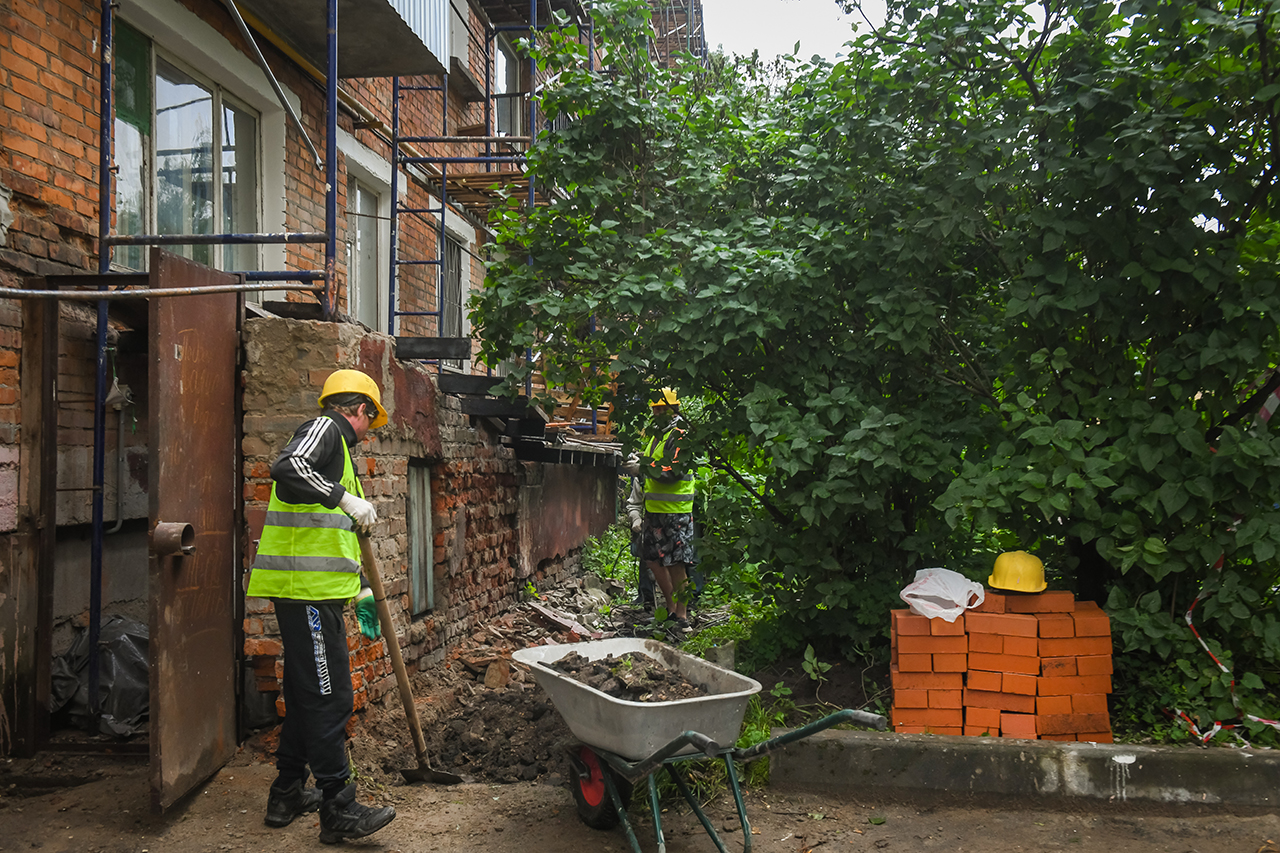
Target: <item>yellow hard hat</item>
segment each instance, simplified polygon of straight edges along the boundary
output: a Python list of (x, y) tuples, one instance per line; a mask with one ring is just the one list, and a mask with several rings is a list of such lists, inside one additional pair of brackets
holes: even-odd
[(1022, 550), (999, 554), (995, 560), (992, 572), (988, 580), (988, 585), (993, 588), (1031, 593), (1042, 592), (1047, 587), (1042, 560)]
[(386, 424), (388, 420), (387, 414), (380, 401), (380, 391), (373, 379), (361, 371), (352, 369), (340, 369), (331, 374), (326, 380), (318, 401), (319, 406), (323, 408), (327, 398), (334, 394), (347, 393), (360, 393), (372, 400), (378, 412), (377, 416), (370, 424), (370, 429), (375, 429)]
[(675, 390), (671, 388), (663, 388), (658, 398), (651, 402), (651, 407), (666, 406), (678, 406), (679, 402)]

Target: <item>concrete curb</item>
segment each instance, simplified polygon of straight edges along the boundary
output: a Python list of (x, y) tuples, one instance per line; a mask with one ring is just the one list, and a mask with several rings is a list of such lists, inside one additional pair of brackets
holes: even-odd
[(1280, 751), (1189, 747), (1162, 747), (828, 730), (791, 744), (771, 756), (770, 786), (799, 791), (867, 791), (932, 792), (965, 795), (997, 795), (1015, 798), (1073, 798), (1087, 800), (1212, 804), (1253, 808), (1280, 808)]

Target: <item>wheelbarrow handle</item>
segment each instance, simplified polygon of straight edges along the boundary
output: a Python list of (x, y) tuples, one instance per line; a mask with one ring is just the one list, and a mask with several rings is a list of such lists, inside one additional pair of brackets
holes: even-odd
[(884, 731), (887, 726), (886, 718), (878, 714), (852, 709), (844, 709), (807, 725), (750, 747), (733, 751), (732, 756), (734, 760), (749, 761), (767, 754), (789, 744), (841, 723), (856, 723)]

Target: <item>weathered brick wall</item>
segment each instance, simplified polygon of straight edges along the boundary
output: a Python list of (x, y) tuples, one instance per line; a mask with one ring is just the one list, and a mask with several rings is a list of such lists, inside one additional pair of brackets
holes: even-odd
[[(520, 463), (487, 426), (473, 426), (455, 398), (439, 394), (428, 367), (394, 360), (392, 338), (365, 332), (356, 325), (256, 318), (245, 323), (244, 438), (243, 442), (247, 533), (244, 567), (249, 568), (270, 493), (269, 466), (300, 424), (318, 413), (316, 398), (327, 376), (335, 369), (355, 366), (376, 379), (391, 421), (368, 436), (353, 455), (366, 495), (380, 514), (373, 540), (375, 552), (406, 662), (410, 669), (442, 661), (447, 647), (517, 602), (526, 579), (517, 577), (520, 489), (533, 463)], [(431, 478), (435, 608), (422, 617), (409, 617), (409, 535), (406, 514), (409, 460), (423, 460), (429, 465)], [(249, 599), (246, 609), (244, 650), (256, 673), (259, 690), (276, 691), (280, 674), (278, 629), (269, 600)], [(357, 709), (396, 690), (383, 639), (372, 643), (360, 635), (351, 614), (348, 627)], [(552, 587), (579, 571), (581, 533), (575, 546), (541, 561), (530, 578), (538, 587)]]

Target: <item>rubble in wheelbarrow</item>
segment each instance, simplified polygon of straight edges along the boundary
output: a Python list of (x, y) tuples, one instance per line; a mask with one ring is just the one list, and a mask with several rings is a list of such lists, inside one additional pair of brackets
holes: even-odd
[(637, 702), (663, 702), (708, 695), (707, 688), (691, 681), (678, 672), (668, 668), (655, 658), (635, 652), (629, 652), (616, 657), (612, 655), (593, 661), (576, 652), (572, 652), (559, 660), (551, 663), (550, 667), (571, 677), (612, 697)]
[[(620, 583), (589, 575), (555, 590), (540, 592), (457, 640), (441, 665), (420, 671), (414, 677), (419, 712), (432, 761), (440, 768), (480, 781), (499, 782), (531, 780), (560, 785), (570, 771), (559, 745), (574, 738), (531, 675), (510, 658), (520, 648), (624, 637), (662, 635), (651, 614), (626, 602), (627, 591)], [(398, 768), (415, 764), (411, 739), (406, 736), (404, 715), (396, 702), (388, 713), (367, 716), (362, 722), (368, 736), (352, 740), (352, 756), (369, 781), (386, 785), (400, 785)], [(693, 622), (698, 628), (729, 619), (728, 609), (698, 612)]]

